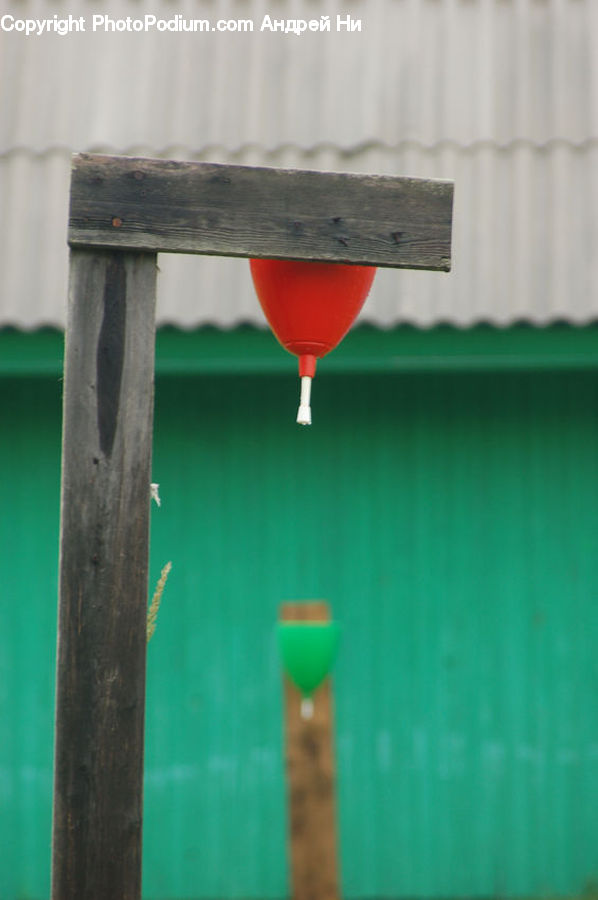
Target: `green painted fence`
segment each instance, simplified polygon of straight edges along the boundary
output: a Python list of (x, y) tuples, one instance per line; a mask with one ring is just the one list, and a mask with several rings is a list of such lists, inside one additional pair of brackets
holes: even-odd
[[(334, 674), (342, 884), (345, 898), (582, 896), (598, 878), (598, 372), (327, 374), (323, 365), (314, 386), (312, 429), (295, 427), (297, 379), (287, 374), (159, 377), (157, 384), (153, 478), (160, 483), (162, 506), (152, 511), (152, 584), (166, 560), (174, 563), (149, 651), (143, 892), (147, 900), (194, 898), (280, 898), (287, 894), (280, 670), (274, 624), (280, 601), (326, 598), (344, 629)], [(0, 617), (0, 896), (4, 900), (43, 900), (48, 892), (59, 459), (60, 383), (57, 378), (0, 378), (0, 549), (2, 588)]]

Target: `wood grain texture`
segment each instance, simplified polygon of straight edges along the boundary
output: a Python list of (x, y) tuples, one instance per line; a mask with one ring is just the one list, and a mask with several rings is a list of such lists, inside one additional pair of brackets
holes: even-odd
[(148, 547), (153, 403), (156, 257), (152, 254), (73, 250), (71, 256), (69, 303), (65, 358), (61, 519), (59, 623), (58, 641), (52, 883), (52, 900), (139, 900), (141, 893), (141, 841)]
[[(291, 887), (293, 900), (337, 900), (339, 892), (335, 798), (335, 763), (333, 733), (333, 707), (330, 676), (314, 693), (314, 716), (306, 721), (300, 716), (301, 693), (284, 675), (286, 757), (289, 829), (288, 835), (291, 870)], [(331, 618), (328, 606), (325, 602), (316, 601), (307, 603), (284, 603), (279, 614), (281, 621), (327, 621)]]
[(73, 158), (69, 234), (71, 247), (105, 247), (151, 251), (308, 260), (449, 271), (450, 267), (453, 182), (414, 178), (240, 166), (80, 154)]

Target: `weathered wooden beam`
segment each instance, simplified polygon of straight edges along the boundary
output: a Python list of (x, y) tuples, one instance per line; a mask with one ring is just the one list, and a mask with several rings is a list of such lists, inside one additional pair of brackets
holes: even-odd
[[(292, 900), (338, 900), (339, 892), (335, 798), (335, 762), (333, 738), (333, 707), (329, 677), (314, 693), (314, 711), (312, 719), (303, 719), (301, 715), (301, 693), (285, 674), (284, 679), (287, 785), (289, 829), (288, 837), (291, 872)], [(322, 601), (304, 603), (284, 603), (279, 614), (281, 621), (327, 621), (331, 618), (328, 605)]]
[(71, 252), (69, 302), (65, 358), (60, 560), (60, 577), (52, 875), (52, 900), (139, 900), (141, 889), (141, 845), (146, 626), (151, 447), (153, 407), (156, 257), (152, 254), (75, 250)]
[(453, 185), (450, 181), (188, 162), (81, 154), (73, 157), (69, 234), (71, 247), (105, 247), (135, 250), (352, 263), (387, 267), (450, 270)]

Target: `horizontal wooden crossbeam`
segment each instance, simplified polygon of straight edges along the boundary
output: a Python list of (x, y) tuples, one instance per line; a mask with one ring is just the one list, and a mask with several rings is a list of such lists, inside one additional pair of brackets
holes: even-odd
[(68, 241), (72, 247), (293, 259), (447, 271), (450, 267), (453, 184), (448, 181), (392, 176), (382, 176), (82, 154), (73, 157)]

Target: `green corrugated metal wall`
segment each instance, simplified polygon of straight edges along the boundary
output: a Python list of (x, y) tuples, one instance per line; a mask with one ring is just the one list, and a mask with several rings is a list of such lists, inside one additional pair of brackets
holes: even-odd
[[(598, 511), (598, 377), (596, 373), (346, 376), (320, 374), (314, 387), (314, 426), (295, 428), (296, 379), (283, 376), (161, 378), (157, 383), (154, 479), (161, 484), (162, 507), (152, 511), (152, 583), (167, 559), (174, 564), (149, 652), (144, 861), (146, 898), (279, 897), (286, 895), (280, 675), (273, 625), (280, 601), (325, 597), (344, 627), (335, 680), (342, 883), (345, 897), (447, 897), (580, 895), (598, 876)], [(0, 610), (0, 842), (0, 898), (43, 898), (47, 891), (51, 779), (51, 692), (56, 579), (59, 387), (55, 381), (0, 380), (0, 406), (11, 436), (0, 445), (3, 600)]]
[(51, 383), (37, 379), (0, 379), (0, 899), (5, 900), (41, 900), (47, 896), (50, 833), (51, 827), (53, 697), (57, 580), (56, 576), (60, 463), (60, 389), (56, 379)]

